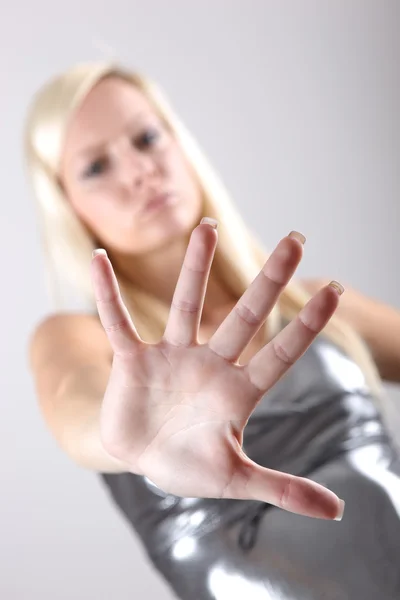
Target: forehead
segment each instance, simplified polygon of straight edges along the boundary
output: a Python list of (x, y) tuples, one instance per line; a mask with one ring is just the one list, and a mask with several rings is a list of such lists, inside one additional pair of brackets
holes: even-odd
[(76, 118), (89, 123), (96, 123), (98, 119), (102, 120), (106, 117), (117, 117), (120, 112), (128, 112), (132, 115), (145, 111), (153, 111), (152, 107), (143, 92), (133, 84), (117, 76), (110, 76), (103, 79), (95, 85), (86, 97), (76, 115)]
[(68, 153), (70, 149), (75, 151), (84, 146), (105, 141), (115, 135), (128, 124), (134, 124), (135, 120), (139, 121), (147, 116), (152, 116), (156, 114), (154, 109), (142, 91), (133, 84), (117, 76), (109, 76), (96, 84), (88, 94), (71, 120), (67, 130), (65, 149)]

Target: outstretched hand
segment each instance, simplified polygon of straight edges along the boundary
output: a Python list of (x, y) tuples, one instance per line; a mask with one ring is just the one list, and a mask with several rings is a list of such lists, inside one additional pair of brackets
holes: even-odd
[(198, 344), (198, 332), (208, 278), (217, 242), (217, 231), (207, 222), (196, 227), (192, 233), (174, 295), (164, 335), (160, 343), (150, 344), (141, 340), (123, 303), (111, 264), (104, 251), (97, 251), (92, 262), (92, 279), (100, 318), (114, 353), (112, 369), (102, 406), (101, 423), (102, 442), (108, 453), (129, 465), (131, 472), (145, 475), (164, 491), (180, 496), (247, 499), (260, 500), (299, 514), (330, 519), (340, 517), (343, 509), (341, 501), (333, 492), (310, 480), (262, 467), (246, 456), (242, 449), (243, 431), (252, 412), (262, 397), (306, 350), (334, 313), (343, 289), (335, 282), (319, 290), (292, 321), (244, 365), (238, 365), (238, 359), (267, 317), (301, 260), (303, 248), (301, 236), (294, 232), (281, 240), (258, 275), (206, 344)]

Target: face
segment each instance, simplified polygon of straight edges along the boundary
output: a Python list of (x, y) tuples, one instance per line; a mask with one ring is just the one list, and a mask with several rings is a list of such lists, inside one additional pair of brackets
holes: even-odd
[(69, 202), (78, 216), (93, 234), (98, 244), (111, 250), (129, 254), (142, 254), (164, 246), (178, 237), (187, 236), (200, 219), (202, 204), (201, 193), (185, 157), (177, 141), (141, 91), (130, 83), (116, 77), (109, 77), (99, 82), (91, 91), (72, 120), (68, 129), (61, 164), (60, 178)]

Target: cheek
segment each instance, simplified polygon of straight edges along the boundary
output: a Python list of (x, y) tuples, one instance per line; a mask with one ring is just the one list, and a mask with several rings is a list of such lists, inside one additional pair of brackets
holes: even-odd
[(71, 206), (78, 217), (93, 233), (101, 233), (106, 225), (112, 228), (117, 216), (115, 201), (112, 202), (109, 194), (102, 191), (87, 191), (72, 189), (69, 197)]
[(192, 195), (199, 193), (199, 187), (191, 168), (186, 158), (178, 147), (170, 155), (168, 159), (168, 169), (172, 179), (178, 189)]
[(76, 214), (85, 224), (90, 225), (93, 217), (96, 214), (91, 205), (92, 203), (88, 197), (88, 195), (78, 190), (71, 188), (68, 196), (70, 204)]

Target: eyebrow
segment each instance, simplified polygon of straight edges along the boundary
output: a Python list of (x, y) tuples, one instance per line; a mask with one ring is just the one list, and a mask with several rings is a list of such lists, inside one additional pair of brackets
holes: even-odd
[[(95, 154), (103, 150), (109, 143), (109, 141), (105, 141), (103, 142), (99, 142), (95, 144), (83, 147), (76, 152), (76, 158), (83, 158), (89, 155)], [(143, 112), (136, 115), (136, 116), (128, 120), (121, 129), (123, 131), (130, 128), (135, 124), (136, 124), (138, 120), (142, 119), (148, 115), (147, 113)]]

